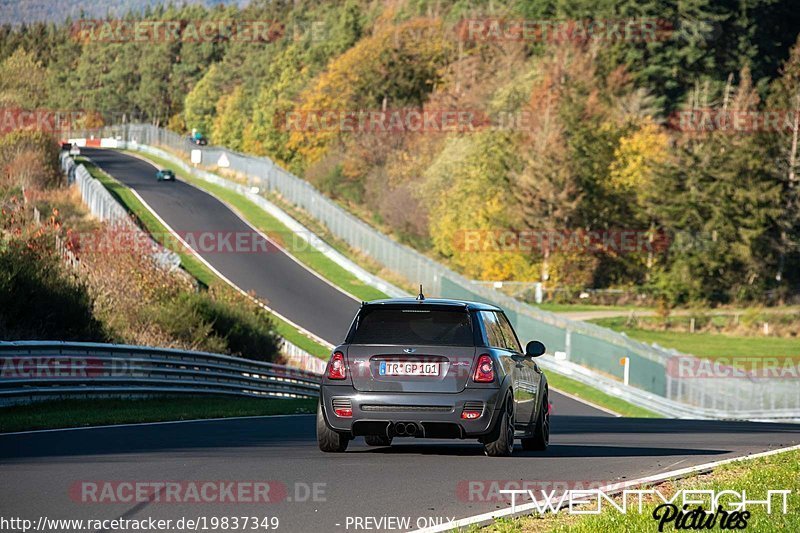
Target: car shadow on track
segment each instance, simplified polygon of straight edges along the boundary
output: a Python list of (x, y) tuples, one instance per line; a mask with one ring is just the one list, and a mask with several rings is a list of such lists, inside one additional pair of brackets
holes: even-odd
[[(719, 455), (728, 453), (732, 450), (642, 446), (566, 445), (551, 444), (546, 452), (523, 451), (520, 446), (516, 446), (512, 458), (550, 458), (557, 457), (566, 458), (573, 457), (577, 458), (667, 456), (710, 455)], [(361, 449), (352, 449), (346, 453), (350, 454), (420, 455), (463, 456), (484, 456), (483, 447), (478, 444), (401, 443), (388, 447)]]

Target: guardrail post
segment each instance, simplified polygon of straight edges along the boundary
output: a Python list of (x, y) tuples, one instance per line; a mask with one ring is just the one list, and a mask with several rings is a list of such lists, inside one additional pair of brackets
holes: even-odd
[(623, 366), (623, 381), (624, 385), (629, 386), (630, 368), (630, 357), (625, 356), (620, 359), (620, 362)]
[(666, 391), (667, 399), (671, 400), (675, 399), (674, 398), (672, 387), (672, 377), (666, 367), (665, 369)]

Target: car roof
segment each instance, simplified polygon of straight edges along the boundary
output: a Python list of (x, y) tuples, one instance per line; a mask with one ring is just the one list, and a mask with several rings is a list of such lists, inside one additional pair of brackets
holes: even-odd
[(487, 303), (465, 300), (438, 298), (426, 298), (422, 301), (415, 298), (407, 297), (405, 298), (398, 298), (375, 300), (367, 302), (362, 302), (362, 306), (391, 306), (396, 305), (400, 306), (415, 305), (439, 306), (446, 307), (460, 307), (472, 310), (479, 310), (502, 311), (499, 307)]

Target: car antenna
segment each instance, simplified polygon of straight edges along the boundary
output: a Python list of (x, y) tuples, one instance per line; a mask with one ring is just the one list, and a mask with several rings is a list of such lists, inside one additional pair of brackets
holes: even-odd
[(420, 301), (420, 302), (425, 300), (425, 297), (423, 293), (423, 287), (421, 283), (420, 285), (419, 293), (418, 295), (416, 299), (416, 300)]

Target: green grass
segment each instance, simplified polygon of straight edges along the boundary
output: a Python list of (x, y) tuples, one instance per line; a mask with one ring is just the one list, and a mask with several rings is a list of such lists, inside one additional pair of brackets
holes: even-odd
[(162, 158), (148, 154), (146, 158), (163, 168), (171, 169), (184, 180), (208, 192), (233, 207), (242, 217), (255, 227), (285, 247), (289, 253), (311, 269), (337, 286), (361, 300), (370, 300), (388, 298), (386, 294), (368, 285), (298, 237), (281, 222), (266, 212), (253, 202), (242, 195), (219, 185), (213, 184), (187, 174), (177, 166)]
[(700, 357), (711, 358), (739, 356), (800, 356), (800, 339), (794, 338), (743, 336), (738, 336), (710, 333), (697, 333), (647, 330), (624, 326), (627, 318), (621, 317), (592, 320), (593, 323), (625, 333), (631, 338), (649, 343), (656, 343), (663, 347), (674, 348), (682, 352)]
[[(84, 158), (76, 158), (80, 163), (84, 164), (91, 175), (100, 181), (119, 202), (131, 213), (137, 218), (141, 226), (163, 245), (171, 244), (166, 237), (169, 233), (168, 229), (141, 203), (132, 190), (121, 183)], [(330, 350), (326, 347), (298, 331), (294, 326), (274, 315), (270, 315), (276, 330), (280, 336), (315, 356), (327, 359)], [(182, 267), (191, 275), (207, 285), (211, 285), (221, 281), (218, 276), (195, 256), (180, 247), (177, 252), (180, 257)]]
[(7, 432), (70, 427), (81, 427), (102, 425), (231, 417), (305, 413), (315, 413), (317, 399), (291, 399), (220, 397), (164, 397), (149, 399), (132, 400), (96, 399), (47, 401), (24, 405), (0, 408), (0, 433)]
[[(548, 382), (551, 387), (557, 389), (613, 411), (623, 416), (629, 417), (648, 418), (661, 417), (657, 414), (607, 394), (599, 390), (552, 371), (548, 371), (547, 376)], [(553, 412), (558, 415), (558, 406), (556, 405)]]
[[(800, 531), (800, 514), (798, 510), (800, 502), (800, 451), (792, 451), (761, 458), (738, 461), (721, 466), (709, 474), (697, 475), (659, 485), (656, 489), (668, 499), (678, 491), (712, 490), (718, 492), (724, 490), (732, 490), (739, 494), (746, 492), (748, 500), (766, 499), (768, 490), (791, 490), (787, 505), (787, 514), (782, 514), (777, 496), (773, 497), (772, 514), (768, 514), (763, 505), (750, 504), (747, 509), (751, 514), (745, 531), (769, 532), (778, 531)], [(658, 523), (651, 515), (660, 502), (655, 495), (646, 499), (641, 514), (635, 503), (630, 503), (627, 515), (609, 507), (607, 501), (602, 514), (569, 514), (569, 509), (563, 509), (557, 514), (534, 515), (513, 520), (505, 520), (498, 524), (487, 527), (483, 531), (532, 533), (546, 532), (593, 533), (603, 531), (650, 532), (658, 531)], [(721, 499), (723, 505), (736, 500), (734, 494)], [(689, 499), (699, 499), (697, 494), (685, 494)], [(674, 531), (670, 525), (664, 531)], [(718, 524), (712, 531), (720, 531)]]
[(589, 304), (578, 304), (556, 303), (544, 302), (540, 304), (530, 304), (545, 311), (557, 313), (576, 312), (607, 311), (614, 311), (622, 313), (626, 313), (631, 310), (642, 311), (649, 311), (655, 309), (650, 307), (644, 307), (633, 305), (611, 305)]
[(330, 355), (331, 350), (300, 332), (293, 326), (275, 315), (271, 315), (271, 319), (275, 325), (275, 329), (281, 337), (309, 353), (317, 357), (327, 360)]

